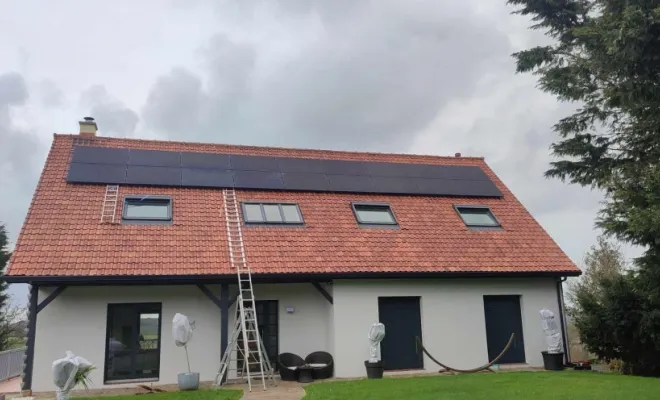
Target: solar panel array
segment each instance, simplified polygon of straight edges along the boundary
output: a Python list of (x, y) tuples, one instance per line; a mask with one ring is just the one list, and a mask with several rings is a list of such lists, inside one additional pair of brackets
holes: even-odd
[(480, 167), (472, 166), (452, 166), (311, 159), (182, 152), (143, 150), (78, 146), (74, 150), (67, 181), (73, 183), (114, 184), (160, 186), (275, 190), (396, 194), (484, 197), (502, 197), (501, 193)]

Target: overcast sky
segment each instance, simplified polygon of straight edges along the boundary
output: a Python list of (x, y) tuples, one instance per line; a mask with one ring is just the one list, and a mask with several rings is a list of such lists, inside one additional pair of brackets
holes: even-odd
[[(555, 137), (550, 126), (573, 109), (536, 89), (533, 75), (516, 75), (511, 53), (547, 41), (541, 33), (528, 31), (529, 20), (512, 14), (505, 0), (404, 1), (400, 0), (271, 0), (255, 1), (169, 0), (59, 1), (0, 0), (0, 221), (5, 221), (12, 243), (18, 235), (54, 133), (76, 133), (82, 116), (96, 117), (101, 135), (259, 145), (451, 155), (485, 156), (488, 163), (572, 259), (578, 263), (598, 234), (593, 225), (601, 194), (542, 177), (550, 159), (548, 147)], [(18, 299), (24, 298), (27, 289), (15, 285), (11, 289)]]

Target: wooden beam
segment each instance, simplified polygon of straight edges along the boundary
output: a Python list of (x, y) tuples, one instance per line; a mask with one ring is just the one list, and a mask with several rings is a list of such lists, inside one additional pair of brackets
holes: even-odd
[(65, 290), (67, 286), (57, 286), (55, 290), (40, 303), (38, 305), (36, 311), (38, 313), (42, 310), (49, 304)]
[(217, 298), (206, 286), (202, 284), (197, 284), (198, 288), (219, 308), (222, 309), (222, 305), (220, 299)]
[[(229, 295), (228, 284), (221, 284), (220, 303), (220, 307), (221, 313), (220, 317), (221, 323), (221, 338), (220, 343), (221, 353), (221, 359), (224, 355), (228, 346), (229, 328)], [(225, 381), (228, 374), (220, 378), (222, 383)]]
[(317, 282), (311, 282), (312, 284), (330, 304), (333, 304), (333, 297)]
[(28, 312), (28, 327), (25, 356), (24, 365), (24, 372), (22, 382), (22, 390), (27, 394), (31, 395), (33, 369), (35, 342), (37, 314), (38, 298), (38, 285), (30, 285), (30, 292)]

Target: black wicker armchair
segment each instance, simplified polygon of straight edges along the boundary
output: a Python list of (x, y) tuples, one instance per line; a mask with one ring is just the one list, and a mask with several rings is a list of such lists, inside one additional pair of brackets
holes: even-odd
[(296, 368), (304, 364), (305, 362), (301, 357), (295, 354), (291, 353), (283, 353), (278, 356), (278, 367), (280, 375), (282, 381), (297, 381), (297, 373)]
[(313, 368), (312, 375), (314, 379), (327, 379), (333, 377), (333, 370), (334, 366), (333, 361), (333, 357), (329, 353), (321, 351), (310, 353), (305, 359), (304, 363), (312, 366)]

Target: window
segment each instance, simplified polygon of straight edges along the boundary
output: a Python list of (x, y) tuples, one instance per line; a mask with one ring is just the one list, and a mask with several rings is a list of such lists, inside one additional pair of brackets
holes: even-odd
[(268, 203), (243, 203), (243, 217), (245, 222), (249, 224), (271, 224), (294, 225), (302, 225), (304, 222), (298, 205), (292, 203), (288, 204)]
[(353, 203), (352, 206), (358, 223), (364, 225), (397, 225), (396, 220), (389, 204), (358, 203)]
[(127, 196), (124, 201), (123, 216), (123, 220), (127, 222), (158, 223), (167, 223), (172, 221), (172, 215), (171, 200), (169, 197), (157, 196)]
[(161, 313), (162, 305), (158, 303), (139, 303), (135, 304), (108, 304), (106, 343), (106, 353), (104, 375), (104, 382), (138, 379), (143, 380), (153, 380), (159, 378), (161, 325)]
[(488, 207), (482, 206), (456, 206), (454, 207), (468, 227), (485, 228), (499, 228), (500, 224), (494, 216)]

